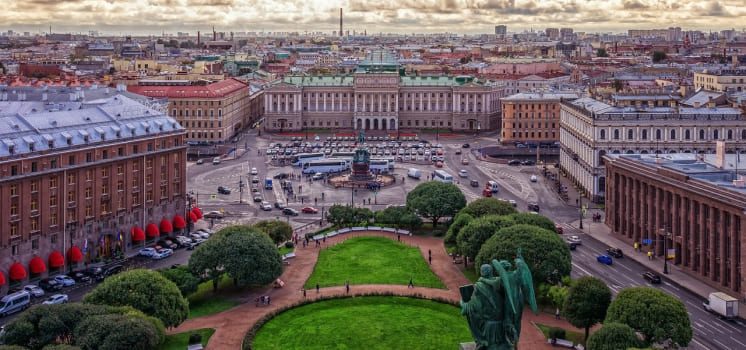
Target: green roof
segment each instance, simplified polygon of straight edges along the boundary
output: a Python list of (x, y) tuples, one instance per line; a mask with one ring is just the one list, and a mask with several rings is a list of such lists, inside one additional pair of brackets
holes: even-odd
[(353, 86), (353, 76), (287, 76), (276, 82), (278, 84), (286, 84), (302, 86)]

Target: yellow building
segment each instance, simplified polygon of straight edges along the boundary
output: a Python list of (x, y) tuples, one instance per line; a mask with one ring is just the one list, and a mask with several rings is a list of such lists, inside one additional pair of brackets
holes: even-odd
[(712, 72), (705, 70), (700, 73), (694, 72), (694, 85), (695, 89), (703, 88), (710, 91), (727, 92), (739, 92), (746, 91), (746, 82), (743, 80), (746, 79), (746, 70), (724, 70)]

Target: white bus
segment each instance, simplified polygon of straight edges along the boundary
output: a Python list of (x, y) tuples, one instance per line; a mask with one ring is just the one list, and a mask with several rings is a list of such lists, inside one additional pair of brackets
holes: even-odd
[(343, 159), (347, 159), (351, 162), (353, 160), (355, 152), (332, 152), (330, 156), (330, 158)]
[(344, 159), (325, 159), (321, 160), (315, 160), (308, 162), (303, 165), (302, 173), (305, 174), (326, 173), (333, 172), (340, 172), (349, 169), (350, 162)]
[(436, 181), (448, 183), (453, 183), (453, 176), (448, 173), (442, 170), (435, 170), (433, 180)]
[(385, 160), (388, 162), (388, 166), (389, 170), (393, 170), (394, 168), (395, 157), (386, 157), (380, 158), (382, 157), (378, 157), (376, 158), (371, 158), (371, 160)]
[(370, 159), (370, 171), (375, 174), (376, 173), (388, 173), (389, 171), (389, 161), (385, 159)]
[(298, 166), (302, 167), (304, 164), (313, 160), (319, 160), (324, 158), (324, 154), (322, 153), (302, 153), (292, 156), (291, 161), (293, 166)]

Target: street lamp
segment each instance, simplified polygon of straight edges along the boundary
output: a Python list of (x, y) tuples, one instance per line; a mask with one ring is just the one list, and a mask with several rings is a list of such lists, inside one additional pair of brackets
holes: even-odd
[(576, 199), (576, 205), (578, 206), (580, 215), (580, 222), (579, 227), (582, 231), (583, 229), (583, 212), (582, 208), (580, 204), (580, 200), (578, 199)]
[(671, 234), (671, 232), (668, 232), (667, 228), (668, 227), (664, 225), (661, 229), (661, 230), (663, 234), (663, 250), (664, 264), (663, 273), (665, 274), (669, 274), (668, 269), (667, 262), (668, 258), (667, 247), (667, 242), (668, 238)]

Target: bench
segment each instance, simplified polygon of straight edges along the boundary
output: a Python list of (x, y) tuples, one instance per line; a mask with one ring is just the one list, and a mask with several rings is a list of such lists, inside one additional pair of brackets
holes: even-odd
[(570, 348), (573, 348), (574, 344), (573, 342), (568, 340), (562, 339), (548, 339), (548, 344), (550, 344), (553, 346), (558, 346)]
[(281, 258), (284, 260), (296, 257), (296, 254), (293, 252), (291, 252), (286, 254)]

